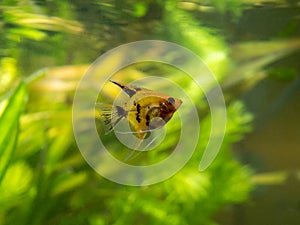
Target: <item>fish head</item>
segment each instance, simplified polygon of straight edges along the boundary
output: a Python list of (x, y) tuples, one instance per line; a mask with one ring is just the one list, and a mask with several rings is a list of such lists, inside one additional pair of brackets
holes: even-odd
[(169, 97), (160, 102), (160, 108), (159, 106), (160, 112), (159, 117), (161, 117), (166, 123), (171, 119), (173, 115), (180, 106), (181, 106), (182, 102), (180, 99), (171, 97)]

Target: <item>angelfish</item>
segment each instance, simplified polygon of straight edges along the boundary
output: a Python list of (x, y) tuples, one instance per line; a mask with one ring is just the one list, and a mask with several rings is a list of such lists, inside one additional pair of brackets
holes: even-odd
[(135, 86), (125, 84), (117, 81), (109, 80), (111, 82), (121, 88), (123, 92), (127, 94), (130, 98), (122, 105), (110, 105), (99, 103), (97, 103), (96, 108), (96, 118), (100, 119), (104, 122), (106, 129), (105, 133), (109, 133), (117, 124), (121, 119), (127, 119), (130, 125), (132, 132), (138, 139), (142, 141), (146, 137), (148, 133), (154, 130), (162, 127), (171, 119), (173, 115), (183, 102), (180, 99), (169, 96), (163, 93), (157, 92), (147, 89)]

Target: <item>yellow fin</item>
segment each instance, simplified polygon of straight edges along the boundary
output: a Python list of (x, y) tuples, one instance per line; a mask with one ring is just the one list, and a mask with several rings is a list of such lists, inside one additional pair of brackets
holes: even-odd
[(95, 106), (95, 115), (96, 119), (98, 119), (103, 122), (104, 126), (104, 130), (105, 134), (107, 134), (111, 132), (112, 130), (116, 125), (123, 117), (123, 115), (119, 115), (118, 111), (116, 107), (112, 105), (103, 103), (96, 103)]

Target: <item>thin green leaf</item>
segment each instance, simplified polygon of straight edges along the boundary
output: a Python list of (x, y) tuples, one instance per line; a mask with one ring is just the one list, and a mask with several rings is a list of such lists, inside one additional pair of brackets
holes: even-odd
[(22, 82), (15, 91), (12, 95), (0, 119), (0, 128), (1, 132), (0, 139), (0, 183), (3, 178), (5, 174), (6, 170), (13, 155), (16, 145), (18, 133), (19, 125), (19, 120), (21, 113), (22, 113), (27, 101), (27, 93), (25, 84)]

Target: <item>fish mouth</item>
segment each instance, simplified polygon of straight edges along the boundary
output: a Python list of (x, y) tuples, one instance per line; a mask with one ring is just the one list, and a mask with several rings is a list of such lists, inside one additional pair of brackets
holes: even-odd
[(183, 101), (179, 99), (178, 98), (176, 102), (175, 100), (175, 104), (174, 102), (173, 106), (175, 109), (176, 110), (181, 106), (182, 102)]

